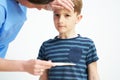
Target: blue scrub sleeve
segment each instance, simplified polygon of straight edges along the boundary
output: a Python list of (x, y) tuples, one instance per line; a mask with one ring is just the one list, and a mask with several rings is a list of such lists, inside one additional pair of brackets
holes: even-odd
[(0, 30), (5, 20), (5, 11), (4, 7), (0, 5)]

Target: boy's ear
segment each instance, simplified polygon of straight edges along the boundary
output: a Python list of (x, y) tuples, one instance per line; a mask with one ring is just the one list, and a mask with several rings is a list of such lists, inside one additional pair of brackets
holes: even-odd
[(82, 15), (78, 15), (77, 17), (76, 24), (79, 23), (82, 18)]

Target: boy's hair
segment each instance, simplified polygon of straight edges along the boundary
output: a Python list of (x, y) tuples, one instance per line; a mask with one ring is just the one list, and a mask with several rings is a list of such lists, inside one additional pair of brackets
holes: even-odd
[(27, 0), (30, 2), (36, 4), (47, 4), (55, 0)]
[(83, 2), (82, 4), (82, 0), (72, 0), (72, 1), (74, 5), (74, 12), (77, 12), (79, 15), (81, 13)]

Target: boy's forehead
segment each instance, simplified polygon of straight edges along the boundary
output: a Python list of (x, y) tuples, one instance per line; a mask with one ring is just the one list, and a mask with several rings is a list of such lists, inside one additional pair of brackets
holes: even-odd
[(70, 13), (73, 12), (66, 9), (55, 9), (54, 12), (59, 13)]

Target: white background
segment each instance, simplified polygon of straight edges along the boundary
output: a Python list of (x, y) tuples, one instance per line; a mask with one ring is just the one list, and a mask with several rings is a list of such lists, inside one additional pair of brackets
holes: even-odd
[[(120, 62), (119, 64), (120, 58), (120, 46), (120, 35), (119, 37), (120, 31), (120, 5), (120, 0), (84, 0), (84, 4), (82, 13), (83, 17), (83, 18), (76, 28), (76, 31), (83, 36), (86, 36), (92, 39), (95, 43), (97, 50), (99, 58), (100, 58), (98, 62), (98, 70), (101, 80), (120, 80), (120, 76), (119, 78), (120, 72)], [(20, 60), (21, 59), (25, 60), (30, 59), (34, 59), (37, 57), (39, 48), (42, 42), (47, 39), (52, 38), (57, 35), (57, 31), (55, 30), (52, 18), (52, 12), (43, 10), (39, 11), (36, 9), (28, 9), (28, 16), (27, 14), (28, 19), (25, 23), (23, 27), (16, 38), (10, 45), (6, 58), (9, 59), (16, 59)], [(34, 76), (27, 73), (13, 72), (0, 72), (0, 80), (38, 80), (38, 76)]]

